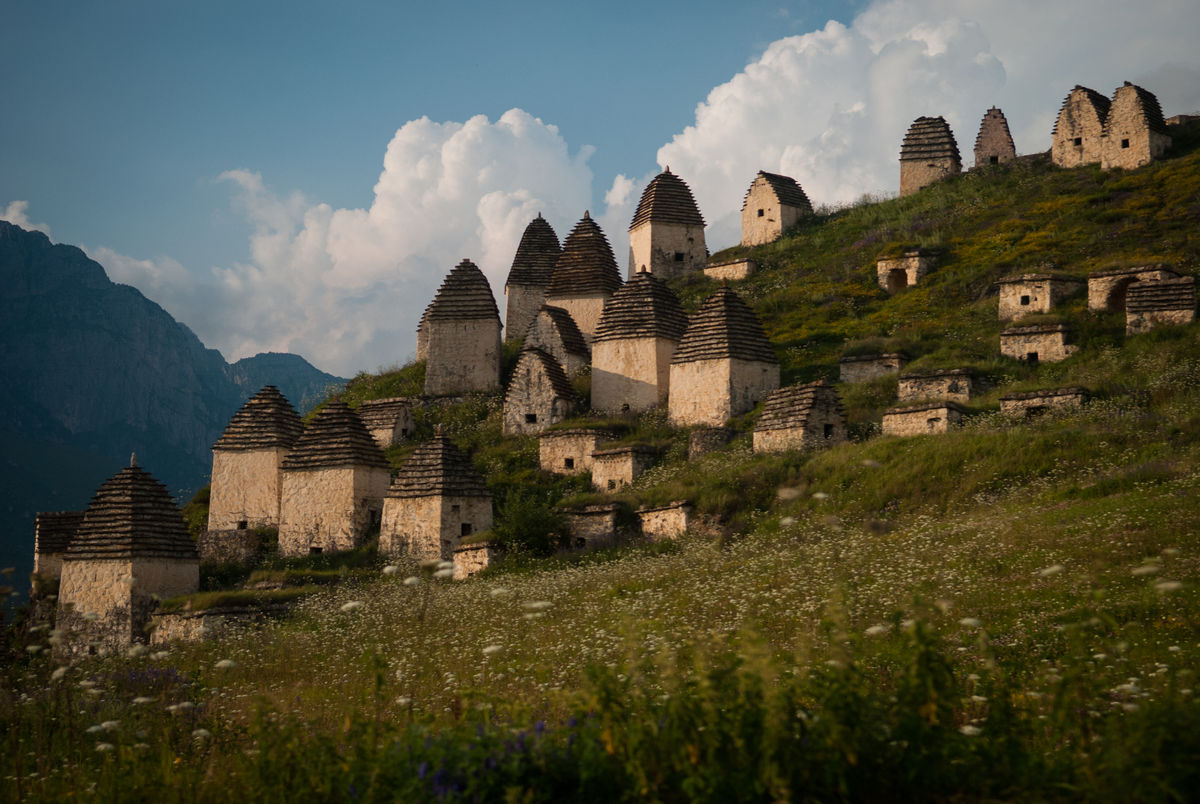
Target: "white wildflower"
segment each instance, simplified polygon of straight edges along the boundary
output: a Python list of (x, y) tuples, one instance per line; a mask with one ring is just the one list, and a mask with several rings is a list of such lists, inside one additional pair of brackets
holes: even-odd
[(450, 569), (452, 570), (454, 566), (452, 561), (441, 560), (437, 565), (437, 569), (441, 570)]
[(490, 596), (495, 597), (507, 596), (510, 592), (507, 588), (501, 587), (496, 587), (489, 590)]
[(385, 575), (390, 576), (395, 574), (399, 571), (399, 567), (395, 565), (388, 565), (382, 568), (382, 573)]
[(1162, 580), (1155, 584), (1155, 589), (1160, 592), (1171, 592), (1176, 591), (1182, 588), (1182, 583), (1174, 580)]
[(503, 650), (503, 646), (498, 644), (489, 644), (481, 650), (485, 656), (490, 656), (500, 652)]
[(878, 461), (870, 458), (862, 460), (861, 465), (867, 468), (881, 468), (882, 464)]
[(138, 696), (133, 699), (132, 703), (136, 705), (143, 705), (153, 703), (155, 699), (151, 697), (145, 696)]
[(25, 648), (27, 652), (33, 655), (37, 654), (43, 650), (43, 646), (34, 644), (35, 645), (29, 645)]
[(801, 491), (799, 489), (791, 487), (780, 487), (777, 491), (777, 497), (782, 501), (790, 501), (796, 499), (801, 495)]
[(982, 730), (976, 726), (968, 724), (959, 727), (959, 732), (964, 735), (970, 737), (976, 736), (980, 734)]
[(433, 573), (433, 577), (437, 579), (447, 579), (452, 578), (454, 573), (452, 568), (442, 568)]
[(830, 496), (828, 493), (819, 491), (815, 492), (811, 495), (813, 499), (820, 501), (827, 500)]
[(341, 606), (341, 611), (347, 613), (351, 613), (362, 608), (364, 604), (360, 601), (355, 600), (351, 600)]
[(865, 631), (866, 636), (876, 636), (885, 634), (890, 630), (890, 626), (882, 624), (878, 624), (868, 627)]
[(50, 680), (53, 681), (59, 681), (65, 676), (68, 671), (68, 667), (64, 666), (60, 666), (51, 673)]
[(528, 611), (535, 612), (542, 612), (547, 610), (554, 606), (552, 602), (544, 600), (540, 600), (538, 601), (528, 601), (523, 604), (523, 608)]
[(404, 579), (403, 584), (407, 586), (414, 587), (420, 584), (420, 578), (416, 576), (409, 576)]
[(164, 650), (153, 653), (150, 658), (154, 660), (159, 661), (163, 660), (169, 657), (169, 651)]
[(1042, 577), (1048, 577), (1062, 572), (1064, 569), (1063, 565), (1059, 564), (1053, 564), (1038, 571), (1038, 575)]
[(406, 707), (410, 705), (412, 701), (411, 697), (405, 696), (401, 696), (396, 699), (395, 703), (402, 707)]
[(960, 625), (970, 628), (976, 628), (980, 627), (981, 623), (979, 619), (972, 617), (964, 617), (958, 621)]
[(206, 729), (202, 728), (196, 728), (192, 733), (193, 738), (197, 740), (203, 740), (211, 737), (212, 736), (211, 732)]
[(227, 659), (222, 659), (215, 663), (214, 667), (219, 670), (232, 669), (237, 666), (233, 660)]
[(779, 523), (781, 527), (788, 528), (795, 524), (796, 520), (793, 516), (785, 516), (780, 519)]
[(112, 743), (102, 742), (96, 744), (95, 751), (103, 753), (110, 752), (116, 749)]
[(1140, 576), (1156, 574), (1160, 571), (1159, 565), (1151, 564), (1144, 564), (1131, 570), (1131, 574), (1135, 576)]
[(143, 644), (137, 644), (130, 647), (126, 654), (128, 658), (140, 658), (149, 654), (150, 650), (148, 646)]

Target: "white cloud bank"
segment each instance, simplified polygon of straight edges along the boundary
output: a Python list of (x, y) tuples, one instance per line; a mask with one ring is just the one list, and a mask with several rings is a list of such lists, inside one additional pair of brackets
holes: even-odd
[(6, 221), (29, 231), (38, 231), (50, 236), (50, 229), (46, 224), (33, 222), (28, 218), (27, 213), (29, 202), (22, 200), (13, 200), (0, 212), (0, 220)]
[[(969, 166), (978, 122), (990, 105), (1005, 110), (1020, 153), (1046, 150), (1060, 101), (1076, 82), (1109, 94), (1125, 79), (1141, 83), (1158, 95), (1167, 114), (1200, 110), (1200, 60), (1192, 42), (1200, 24), (1200, 5), (1191, 0), (1150, 0), (1137, 4), (1114, 0), (879, 0), (846, 26), (832, 21), (820, 30), (775, 41), (756, 60), (698, 104), (694, 122), (660, 149), (656, 158), (690, 183), (708, 223), (708, 242), (714, 250), (738, 241), (740, 200), (757, 169), (795, 176), (816, 204), (850, 201), (865, 193), (894, 193), (898, 185), (898, 151), (907, 126), (919, 115), (945, 115)], [(402, 361), (412, 354), (416, 321), (443, 277), (462, 257), (471, 258), (487, 273), (503, 311), (503, 282), (524, 225), (540, 210), (563, 239), (593, 197), (588, 146), (572, 151), (553, 126), (513, 108), (493, 123), (481, 115), (462, 123), (415, 120), (398, 129), (390, 144), (368, 209), (335, 209), (297, 194), (274, 193), (252, 170), (232, 170), (222, 175), (253, 228), (247, 261), (197, 276), (169, 257), (139, 261), (100, 247), (90, 250), (116, 280), (136, 285), (232, 360), (265, 349), (299, 352), (325, 369), (344, 374)], [(595, 213), (623, 268), (627, 252), (626, 228), (648, 177), (618, 175)], [(4, 214), (28, 223), (25, 202), (12, 202)]]

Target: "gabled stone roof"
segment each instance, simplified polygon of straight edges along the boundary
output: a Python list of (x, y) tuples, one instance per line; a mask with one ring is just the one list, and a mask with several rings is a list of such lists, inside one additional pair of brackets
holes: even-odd
[(311, 470), (355, 466), (389, 468), (385, 456), (369, 433), (361, 418), (341, 400), (334, 400), (325, 405), (316, 415), (281, 465), (282, 470)]
[(84, 519), (85, 511), (60, 511), (58, 512), (38, 512), (35, 521), (35, 553), (40, 554), (65, 553)]
[(1040, 281), (1047, 281), (1080, 284), (1086, 281), (1081, 278), (1051, 273), (1028, 273), (1017, 275), (1009, 275), (996, 280), (996, 285), (1009, 284), (1016, 284)]
[[(550, 305), (543, 305), (539, 311), (539, 315), (546, 314), (550, 319), (557, 331), (567, 353), (584, 356), (590, 356), (590, 350), (587, 343), (573, 318), (567, 310)], [(530, 333), (536, 328), (537, 321), (536, 317), (531, 324)]]
[(943, 117), (923, 117), (916, 119), (909, 128), (902, 145), (900, 160), (907, 161), (952, 158), (956, 163), (961, 165), (961, 159), (955, 139), (949, 126)]
[(364, 401), (355, 410), (360, 419), (368, 430), (380, 429), (393, 426), (398, 418), (407, 410), (411, 409), (411, 400), (403, 396)]
[(686, 331), (673, 356), (672, 363), (683, 363), (703, 360), (727, 358), (774, 363), (779, 363), (757, 316), (736, 293), (726, 286), (722, 286), (705, 300), (690, 320)]
[(587, 211), (565, 240), (547, 288), (547, 298), (570, 298), (580, 294), (597, 293), (611, 294), (621, 286), (621, 277), (610, 245), (605, 235)]
[(884, 415), (891, 415), (936, 410), (953, 410), (965, 415), (968, 411), (964, 407), (954, 401), (946, 400), (940, 400), (921, 403), (908, 406), (893, 407), (886, 410)]
[(213, 450), (249, 450), (279, 447), (291, 448), (303, 432), (303, 423), (293, 407), (275, 386), (267, 385), (245, 403), (235, 414), (214, 446)]
[(1068, 94), (1061, 105), (1052, 133), (1057, 134), (1063, 113), (1071, 99), (1077, 92), (1081, 92), (1092, 107), (1099, 121), (1103, 126), (1112, 102), (1105, 96), (1094, 90), (1077, 84)]
[(685, 333), (688, 323), (687, 318), (677, 297), (667, 284), (648, 272), (639, 272), (616, 291), (605, 306), (597, 325), (594, 342), (624, 338), (647, 337), (663, 337), (678, 341)]
[(1195, 277), (1188, 276), (1183, 278), (1152, 281), (1137, 281), (1128, 286), (1126, 298), (1126, 312), (1131, 313), (1183, 310), (1195, 310), (1196, 304)]
[(558, 238), (552, 227), (540, 214), (526, 226), (519, 244), (506, 281), (506, 286), (517, 285), (544, 287), (548, 284), (561, 249)]
[[(1131, 88), (1134, 92), (1150, 130), (1165, 135), (1169, 134), (1167, 128), (1159, 101), (1152, 92), (1125, 80), (1123, 87), (1116, 89), (1111, 103), (1116, 103), (1118, 94), (1126, 87)], [(1107, 130), (1107, 120), (1105, 119), (1106, 125)]]
[(809, 415), (816, 404), (833, 405), (841, 412), (841, 403), (833, 386), (826, 379), (808, 383), (783, 387), (771, 392), (764, 405), (764, 409), (755, 427), (756, 431), (778, 430), (800, 428), (806, 426)]
[[(758, 171), (756, 178), (761, 177), (765, 179), (779, 202), (783, 206), (787, 206), (801, 208), (811, 212), (812, 208), (810, 200), (797, 182), (791, 177), (762, 171)], [(742, 210), (744, 210), (750, 194), (749, 187), (744, 197)]]
[(447, 275), (423, 317), (423, 321), (446, 320), (458, 320), (499, 319), (499, 313), (488, 281), (480, 269), (470, 260), (464, 259)]
[(424, 443), (413, 452), (392, 481), (386, 496), (394, 498), (414, 498), (432, 496), (484, 497), (491, 496), (481, 475), (475, 470), (467, 456), (439, 431), (430, 441)]
[(959, 369), (942, 369), (918, 371), (903, 373), (899, 375), (898, 379), (902, 380), (909, 379), (924, 379), (942, 377), (949, 377), (962, 376), (971, 377), (973, 373), (972, 369), (961, 368)]
[(508, 388), (512, 389), (518, 381), (518, 373), (524, 363), (531, 360), (540, 363), (542, 368), (549, 380), (556, 396), (560, 398), (574, 401), (578, 399), (578, 395), (568, 379), (562, 367), (554, 357), (541, 349), (533, 347), (522, 348)]
[(1080, 386), (1073, 386), (1053, 389), (1045, 389), (1022, 392), (1011, 392), (1001, 396), (1001, 401), (1006, 401), (1040, 399), (1047, 399), (1062, 396), (1087, 396), (1090, 392), (1087, 388)]
[(700, 226), (705, 225), (689, 187), (684, 181), (670, 171), (668, 167), (651, 181), (644, 190), (630, 226), (630, 231), (641, 225), (652, 221)]
[(131, 461), (132, 465), (123, 469), (103, 484), (95, 494), (64, 556), (64, 560), (155, 558), (199, 560), (198, 554), (179, 510), (164, 485)]
[(1001, 336), (1031, 335), (1036, 334), (1046, 334), (1058, 332), (1067, 333), (1071, 330), (1064, 324), (1034, 324), (1036, 325), (1016, 326), (1007, 328), (1001, 331)]

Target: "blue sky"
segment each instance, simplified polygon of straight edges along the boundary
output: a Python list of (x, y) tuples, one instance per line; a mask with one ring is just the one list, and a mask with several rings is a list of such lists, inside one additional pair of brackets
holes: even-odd
[(909, 121), (922, 114), (943, 114), (951, 122), (967, 162), (979, 118), (994, 103), (1005, 110), (1021, 153), (1045, 150), (1060, 99), (1078, 82), (1108, 94), (1125, 79), (1157, 92), (1167, 114), (1200, 110), (1199, 5), (1192, 0), (1056, 0), (875, 0), (860, 3), (698, 2), (487, 4), (80, 2), (6, 0), (0, 35), (0, 73), (6, 77), (0, 141), (0, 216), (86, 249), (118, 281), (135, 285), (232, 360), (266, 349), (300, 352), (321, 367), (344, 375), (409, 359), (416, 319), (446, 272), (464, 256), (476, 260), (489, 276), (503, 310), (503, 281), (520, 231), (541, 210), (562, 238), (587, 207), (600, 220), (624, 264), (626, 226), (644, 183), (666, 163), (692, 185), (708, 223), (711, 249), (732, 244), (742, 194), (758, 168), (795, 175), (816, 203), (841, 203), (867, 193), (895, 192), (898, 147)]

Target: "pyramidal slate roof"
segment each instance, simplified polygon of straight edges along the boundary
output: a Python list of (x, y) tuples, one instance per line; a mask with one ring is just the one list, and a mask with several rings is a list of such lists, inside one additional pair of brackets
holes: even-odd
[(303, 432), (303, 424), (298, 414), (279, 390), (274, 385), (267, 385), (245, 403), (231, 419), (224, 432), (214, 445), (214, 450), (247, 450), (278, 447), (291, 448)]
[(581, 293), (614, 293), (623, 283), (610, 244), (600, 228), (587, 211), (565, 240), (547, 288), (547, 298), (571, 297)]
[(467, 456), (439, 431), (431, 440), (424, 443), (413, 452), (392, 481), (386, 496), (394, 498), (413, 498), (433, 496), (486, 497), (491, 496), (481, 475), (475, 470)]
[(1134, 92), (1150, 130), (1164, 135), (1168, 132), (1160, 104), (1156, 96), (1148, 90), (1125, 80), (1123, 87), (1117, 89), (1114, 93), (1112, 103), (1116, 102), (1118, 94), (1126, 87), (1131, 88)]
[(355, 409), (357, 414), (367, 429), (379, 429), (393, 426), (400, 415), (411, 407), (411, 399), (404, 397), (393, 397), (380, 399), (364, 401)]
[(828, 381), (820, 380), (814, 382), (783, 387), (772, 391), (765, 402), (763, 412), (754, 428), (759, 431), (770, 430), (791, 429), (805, 426), (812, 409), (818, 405), (834, 405), (841, 413), (841, 405), (835, 389)]
[[(544, 313), (550, 318), (562, 341), (564, 348), (568, 354), (585, 355), (590, 355), (590, 349), (586, 341), (573, 318), (567, 310), (550, 305), (543, 305), (539, 311), (539, 315)], [(536, 319), (531, 323), (530, 332), (536, 328), (537, 323)]]
[(1101, 124), (1105, 122), (1111, 103), (1108, 98), (1096, 91), (1077, 84), (1068, 94), (1061, 105), (1052, 133), (1057, 134), (1064, 110), (1074, 95), (1081, 91), (1094, 110)]
[(690, 320), (686, 331), (673, 356), (672, 363), (681, 363), (712, 359), (730, 358), (774, 363), (778, 361), (761, 324), (752, 310), (733, 290), (724, 285), (705, 300)]
[(1001, 132), (1003, 139), (1010, 145), (1014, 144), (1005, 114), (997, 107), (990, 107), (982, 118), (975, 145), (977, 154), (983, 146), (985, 135), (997, 129)]
[[(771, 173), (759, 170), (755, 178), (761, 177), (768, 183), (777, 199), (782, 206), (797, 207), (812, 211), (811, 203), (805, 192), (793, 178), (779, 174)], [(750, 194), (750, 188), (747, 189), (742, 208), (744, 210)]]
[(179, 509), (170, 496), (165, 486), (131, 460), (131, 464), (101, 485), (83, 516), (81, 523), (64, 556), (64, 560), (155, 558), (200, 560)]
[(670, 171), (668, 167), (650, 182), (643, 192), (630, 227), (630, 231), (641, 225), (652, 221), (700, 226), (705, 225), (689, 187), (684, 181)]
[(900, 157), (901, 161), (907, 161), (952, 158), (961, 165), (961, 159), (955, 139), (949, 126), (943, 117), (923, 117), (916, 119), (910, 126), (903, 142)]
[(550, 382), (556, 396), (563, 399), (576, 400), (578, 396), (558, 361), (551, 355), (542, 349), (534, 347), (527, 347), (522, 349), (510, 383), (511, 390), (517, 382), (518, 373), (526, 362), (533, 361), (540, 363), (542, 368)]
[(678, 340), (682, 338), (688, 326), (688, 320), (677, 297), (667, 284), (648, 272), (639, 272), (616, 291), (605, 306), (597, 325), (594, 342), (624, 338), (643, 337), (663, 337)]
[(35, 521), (35, 553), (42, 554), (65, 553), (83, 521), (85, 511), (60, 511), (58, 512), (38, 512)]
[(506, 287), (510, 285), (524, 285), (543, 287), (548, 284), (558, 257), (562, 250), (557, 236), (550, 224), (540, 214), (526, 226), (519, 244), (506, 281)]
[(499, 313), (488, 280), (479, 268), (468, 259), (464, 259), (447, 275), (423, 317), (423, 321), (444, 320), (458, 320), (499, 319)]
[(281, 465), (282, 470), (308, 470), (350, 466), (361, 466), (389, 468), (385, 456), (369, 433), (361, 418), (341, 400), (333, 400), (318, 412), (291, 451), (284, 459)]
[(1176, 279), (1134, 282), (1128, 287), (1126, 299), (1126, 312), (1131, 313), (1185, 310), (1195, 310), (1197, 301), (1194, 277), (1189, 276)]

